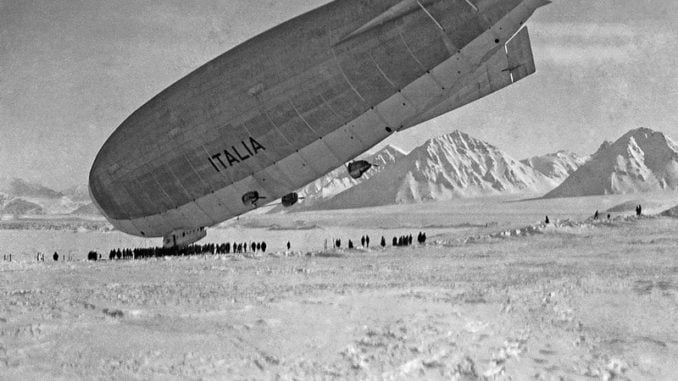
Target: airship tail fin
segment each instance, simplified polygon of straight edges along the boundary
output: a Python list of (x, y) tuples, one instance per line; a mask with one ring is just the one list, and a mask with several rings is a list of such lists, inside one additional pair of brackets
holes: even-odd
[(484, 97), (510, 85), (536, 72), (527, 26), (518, 32), (503, 48), (497, 50), (494, 55), (490, 58), (474, 72), (457, 85), (447, 91), (440, 102), (432, 105), (421, 114), (406, 123), (404, 129), (415, 126), (420, 123), (444, 114)]
[(527, 27), (525, 27), (518, 32), (506, 45), (506, 49), (508, 61), (508, 70), (510, 71), (512, 78), (512, 82), (514, 83), (536, 72), (536, 70), (530, 39)]

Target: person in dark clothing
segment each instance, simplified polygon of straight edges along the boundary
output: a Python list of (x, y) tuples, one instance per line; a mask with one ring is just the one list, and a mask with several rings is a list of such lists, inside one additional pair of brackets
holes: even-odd
[(550, 222), (549, 218), (547, 215), (545, 219), (545, 224), (549, 224)]
[(353, 249), (354, 247), (352, 240), (349, 239), (348, 243), (348, 247), (349, 249)]
[(257, 243), (253, 242), (251, 244), (251, 250), (252, 252), (256, 252), (257, 246), (256, 248), (256, 244)]
[(53, 259), (54, 261), (58, 261), (59, 256), (57, 252), (55, 251), (53, 255)]
[(361, 236), (361, 246), (364, 247), (365, 247), (365, 236)]
[(384, 236), (382, 236), (381, 239), (380, 244), (382, 248), (386, 246), (386, 241)]
[(286, 247), (287, 245), (287, 250), (290, 250), (291, 249), (291, 245), (290, 241), (288, 241)]
[(598, 220), (599, 216), (599, 212), (597, 209), (594, 214), (594, 215), (593, 219), (596, 220)]
[(335, 247), (337, 248), (341, 248), (341, 240), (339, 239), (338, 238), (335, 242)]
[(370, 240), (369, 236), (367, 234), (365, 237), (366, 247), (369, 248)]
[(393, 237), (392, 244), (392, 246), (398, 246), (398, 239), (395, 237)]
[(266, 248), (267, 246), (266, 242), (262, 242), (261, 245), (262, 252), (266, 253), (264, 252), (266, 252)]

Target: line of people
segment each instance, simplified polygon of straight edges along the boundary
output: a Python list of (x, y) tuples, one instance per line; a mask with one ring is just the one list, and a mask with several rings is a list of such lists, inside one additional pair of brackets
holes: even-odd
[[(409, 246), (413, 244), (413, 236), (410, 234), (397, 237), (393, 237), (392, 242), (392, 246), (397, 247), (405, 246)], [(369, 248), (370, 242), (370, 238), (367, 234), (361, 237), (360, 244), (363, 248)], [(417, 236), (417, 242), (421, 245), (425, 244), (427, 238), (425, 233), (419, 232)], [(342, 243), (341, 239), (335, 239), (333, 245), (334, 249), (338, 249), (342, 247)], [(386, 238), (382, 235), (380, 242), (380, 246), (384, 249), (387, 245)], [(347, 249), (354, 249), (355, 247), (353, 241), (349, 239), (347, 243)], [(327, 249), (327, 240), (325, 243), (325, 249)]]

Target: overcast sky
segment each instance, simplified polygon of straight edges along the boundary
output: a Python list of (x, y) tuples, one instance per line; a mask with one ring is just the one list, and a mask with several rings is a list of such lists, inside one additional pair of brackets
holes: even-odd
[[(89, 168), (103, 142), (128, 115), (161, 90), (210, 59), (253, 36), (289, 18), (328, 2), (323, 0), (203, 0), (197, 1), (175, 0), (0, 0), (0, 176), (15, 176), (44, 183), (58, 189), (86, 183)], [(388, 142), (408, 150), (434, 136), (458, 129), (494, 144), (518, 159), (565, 149), (588, 155), (604, 140), (614, 140), (633, 127), (646, 126), (678, 138), (678, 0), (556, 0), (550, 6), (540, 9), (529, 23), (538, 73), (485, 99), (391, 138)]]

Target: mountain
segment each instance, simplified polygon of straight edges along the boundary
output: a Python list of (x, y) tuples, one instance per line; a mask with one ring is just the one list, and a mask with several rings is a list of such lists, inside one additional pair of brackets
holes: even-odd
[(544, 196), (545, 198), (586, 196), (591, 195), (618, 194), (664, 190), (669, 189), (678, 189), (678, 145), (662, 133), (646, 128), (641, 128), (630, 131), (613, 143), (605, 142), (591, 158), (560, 185)]
[(93, 215), (97, 216), (101, 215), (101, 213), (93, 203), (89, 203), (84, 205), (83, 205), (70, 213), (72, 215), (80, 215), (91, 216)]
[(56, 191), (40, 184), (34, 183), (18, 178), (0, 178), (0, 213), (18, 215), (26, 213), (31, 214), (68, 214), (82, 206), (90, 202), (87, 186), (78, 186), (69, 188), (61, 192)]
[(78, 202), (87, 201), (87, 202), (91, 201), (89, 193), (89, 187), (86, 184), (82, 185), (77, 185), (70, 187), (60, 192), (64, 195), (68, 197), (73, 201), (80, 201)]
[(450, 134), (431, 139), (391, 166), (377, 175), (355, 186), (320, 204), (318, 208), (350, 208), (451, 199), (455, 198), (512, 193), (533, 193), (542, 192), (555, 186), (553, 181), (534, 169), (514, 159), (496, 147), (459, 131)]
[(0, 191), (11, 197), (17, 197), (53, 199), (58, 199), (65, 196), (61, 193), (36, 183), (31, 183), (19, 178), (2, 178), (0, 181)]
[(0, 211), (0, 215), (25, 215), (29, 214), (36, 215), (43, 214), (44, 212), (41, 206), (37, 204), (19, 198), (15, 198), (4, 205)]
[(547, 177), (554, 180), (559, 184), (573, 173), (587, 161), (587, 159), (569, 151), (559, 151), (555, 153), (538, 156), (523, 160), (521, 160), (521, 163), (531, 167)]
[(376, 165), (362, 176), (359, 180), (351, 178), (345, 166), (340, 167), (304, 187), (298, 191), (299, 195), (304, 198), (303, 202), (299, 206), (303, 208), (311, 206), (317, 203), (328, 199), (364, 181), (373, 177), (391, 166), (406, 155), (403, 151), (396, 147), (388, 145), (374, 154), (361, 157), (365, 160)]

